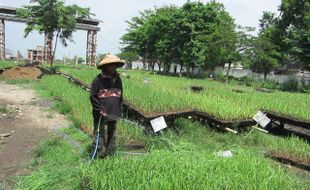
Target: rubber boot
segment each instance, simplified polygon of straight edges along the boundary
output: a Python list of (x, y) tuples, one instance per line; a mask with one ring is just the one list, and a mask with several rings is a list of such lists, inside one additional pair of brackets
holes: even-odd
[(99, 139), (99, 144), (98, 157), (102, 159), (103, 158), (107, 156), (107, 152), (106, 147), (105, 138), (101, 137)]

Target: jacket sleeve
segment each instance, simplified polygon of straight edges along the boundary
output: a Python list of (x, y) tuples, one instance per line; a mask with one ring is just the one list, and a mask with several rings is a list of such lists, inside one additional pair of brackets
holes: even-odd
[(99, 89), (99, 82), (96, 77), (96, 79), (92, 82), (91, 86), (90, 95), (90, 100), (94, 111), (95, 110), (99, 112), (101, 111), (105, 112), (104, 106), (102, 105), (97, 96)]

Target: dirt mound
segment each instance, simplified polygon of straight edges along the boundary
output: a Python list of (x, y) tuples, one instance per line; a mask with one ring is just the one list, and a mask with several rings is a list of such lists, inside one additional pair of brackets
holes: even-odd
[(5, 71), (0, 75), (7, 79), (38, 79), (42, 74), (42, 73), (39, 68), (33, 67), (18, 67), (18, 66), (11, 69)]

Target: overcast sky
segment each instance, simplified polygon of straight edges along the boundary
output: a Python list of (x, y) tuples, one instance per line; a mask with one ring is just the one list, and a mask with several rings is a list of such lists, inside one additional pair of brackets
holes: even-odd
[[(150, 8), (159, 7), (165, 5), (173, 4), (181, 7), (188, 0), (113, 0), (109, 1), (89, 0), (80, 1), (76, 0), (66, 0), (66, 4), (77, 4), (83, 7), (89, 7), (96, 16), (96, 18), (104, 22), (100, 24), (101, 30), (98, 34), (98, 40), (97, 53), (119, 53), (119, 39), (126, 31), (127, 26), (125, 22), (135, 16), (139, 15), (139, 12)], [(217, 1), (223, 3), (226, 9), (235, 20), (238, 25), (247, 26), (258, 27), (258, 21), (261, 16), (263, 11), (268, 11), (277, 12), (278, 7), (280, 4), (281, 0), (219, 0)], [(6, 21), (6, 48), (15, 51), (20, 50), (25, 58), (27, 49), (35, 48), (38, 45), (43, 45), (44, 38), (37, 33), (35, 31), (25, 39), (23, 37), (23, 31), (25, 27), (25, 24), (10, 22)], [(61, 59), (65, 55), (72, 57), (75, 55), (85, 58), (86, 53), (86, 31), (76, 31), (74, 34), (75, 43), (70, 43), (68, 47), (63, 47), (60, 43), (57, 48), (56, 57)], [(4, 6), (19, 7), (29, 3), (29, 0), (0, 0), (0, 5)], [(209, 2), (206, 0), (201, 0), (201, 2)]]

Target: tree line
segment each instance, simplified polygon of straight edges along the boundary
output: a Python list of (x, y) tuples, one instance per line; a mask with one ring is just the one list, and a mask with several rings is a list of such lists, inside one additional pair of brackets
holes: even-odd
[(310, 3), (306, 0), (282, 0), (281, 4), (279, 8), (280, 15), (278, 16), (274, 13), (268, 12), (264, 12), (259, 24), (260, 28), (257, 35), (252, 35), (255, 28), (238, 26), (226, 10), (223, 4), (213, 1), (207, 3), (195, 2), (187, 2), (182, 7), (178, 7), (171, 5), (144, 11), (127, 22), (128, 26), (126, 34), (122, 36), (121, 41), (123, 47), (120, 56), (130, 62), (140, 57), (146, 68), (153, 70), (156, 62), (162, 71), (168, 72), (172, 64), (178, 64), (189, 73), (193, 73), (194, 67), (201, 71), (211, 70), (218, 66), (224, 66), (224, 64), (240, 63), (246, 67), (258, 72), (264, 73), (265, 75), (274, 69), (288, 63), (297, 61), (301, 63), (304, 69), (310, 69)]

